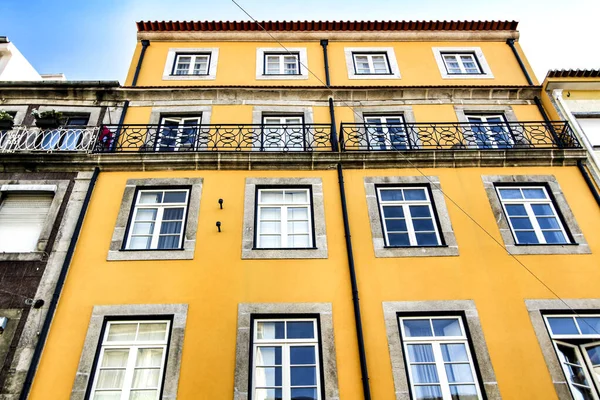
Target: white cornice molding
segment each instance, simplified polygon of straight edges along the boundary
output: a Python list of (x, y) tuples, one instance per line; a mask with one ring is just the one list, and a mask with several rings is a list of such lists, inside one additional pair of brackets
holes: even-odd
[(168, 32), (137, 32), (137, 40), (163, 41), (184, 42), (190, 41), (201, 42), (236, 41), (270, 42), (281, 41), (292, 42), (317, 41), (324, 39), (343, 42), (374, 41), (388, 42), (393, 41), (473, 41), (477, 42), (500, 41), (506, 41), (506, 39), (519, 39), (519, 31), (388, 31), (352, 32), (346, 31), (300, 32), (296, 31), (276, 32), (252, 31), (222, 32), (224, 31), (206, 32), (173, 31)]

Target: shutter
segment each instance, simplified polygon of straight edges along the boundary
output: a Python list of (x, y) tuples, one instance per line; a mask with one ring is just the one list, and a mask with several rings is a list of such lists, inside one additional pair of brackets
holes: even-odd
[(45, 222), (53, 198), (53, 194), (33, 194), (11, 193), (2, 198), (0, 205), (0, 252), (31, 252), (36, 250), (37, 243)]

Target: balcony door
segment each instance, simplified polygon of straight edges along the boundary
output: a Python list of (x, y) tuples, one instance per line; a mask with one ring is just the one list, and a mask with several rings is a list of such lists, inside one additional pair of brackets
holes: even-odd
[(155, 146), (156, 151), (193, 151), (198, 146), (195, 146), (198, 135), (201, 122), (201, 116), (188, 116), (184, 117), (172, 116), (162, 118), (161, 123), (158, 129), (158, 133)]
[(303, 151), (307, 145), (306, 131), (303, 118), (302, 116), (263, 116), (263, 123), (260, 144), (260, 149), (266, 151)]
[(41, 147), (44, 150), (54, 150), (71, 151), (78, 150), (78, 146), (81, 142), (84, 134), (84, 131), (88, 124), (89, 120), (89, 116), (66, 116), (64, 125), (60, 128), (47, 130), (42, 134)]
[(509, 126), (503, 114), (495, 115), (466, 115), (469, 122), (469, 126), (464, 135), (469, 147), (474, 147), (482, 149), (497, 148), (512, 148), (515, 143)]
[(364, 120), (366, 133), (367, 145), (367, 150), (395, 150), (408, 149), (410, 145), (408, 138), (405, 122), (402, 115), (391, 115), (387, 116), (364, 116)]

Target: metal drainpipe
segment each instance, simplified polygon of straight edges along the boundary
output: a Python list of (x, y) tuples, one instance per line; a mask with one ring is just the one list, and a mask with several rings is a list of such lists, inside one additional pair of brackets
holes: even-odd
[(507, 39), (506, 43), (510, 46), (519, 64), (521, 69), (525, 76), (529, 84), (530, 85), (534, 85), (534, 84), (522, 60), (514, 44), (515, 40), (511, 38), (512, 39)]
[(142, 48), (138, 61), (134, 75), (132, 83), (132, 86), (136, 86), (140, 71), (147, 47), (151, 44), (149, 40), (141, 40)]
[(360, 307), (359, 300), (359, 295), (353, 255), (351, 236), (350, 232), (344, 182), (342, 165), (338, 162), (337, 166), (338, 178), (341, 200), (342, 211), (349, 271), (352, 290), (352, 296), (359, 354), (364, 400), (371, 400), (370, 388), (364, 340)]
[(100, 169), (96, 167), (90, 180), (90, 183), (79, 214), (61, 270), (57, 282), (41, 331), (40, 330), (39, 336), (26, 377), (19, 399), (26, 400), (29, 394), (47, 337), (49, 332), (50, 326), (58, 304), (72, 258), (81, 230), (84, 218), (86, 214), (93, 190), (95, 186)]
[(130, 101), (129, 100), (125, 100), (123, 106), (120, 118), (119, 119), (118, 126), (117, 130), (115, 134), (115, 137), (112, 141), (111, 146), (111, 151), (115, 149), (118, 144), (122, 130), (123, 123), (129, 106)]
[[(332, 151), (336, 152), (339, 151), (338, 141), (337, 134), (337, 129), (334, 110), (334, 104), (333, 99), (331, 96), (328, 101), (329, 102), (329, 106), (331, 125), (331, 129), (330, 140), (332, 147)], [(324, 39), (320, 41), (320, 43), (323, 49), (324, 63), (326, 83), (326, 87), (330, 87), (330, 77), (328, 57), (327, 47), (328, 43), (328, 39)]]

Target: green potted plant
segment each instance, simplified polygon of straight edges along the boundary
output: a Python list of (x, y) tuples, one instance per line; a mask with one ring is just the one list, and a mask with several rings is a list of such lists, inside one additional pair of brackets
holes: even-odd
[(14, 124), (14, 117), (6, 111), (0, 110), (0, 130), (9, 130), (13, 128)]
[(32, 114), (36, 121), (36, 126), (43, 129), (52, 129), (57, 128), (61, 125), (62, 113), (55, 110), (40, 112), (37, 110), (33, 110)]

